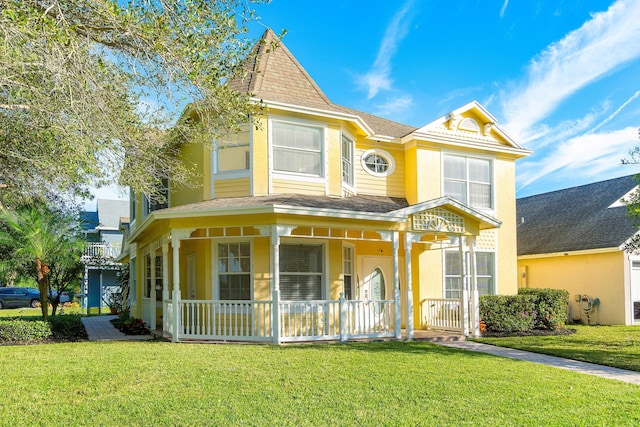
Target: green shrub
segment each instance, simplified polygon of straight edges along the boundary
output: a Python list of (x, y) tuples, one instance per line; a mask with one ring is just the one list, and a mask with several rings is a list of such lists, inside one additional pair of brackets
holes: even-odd
[(52, 335), (54, 339), (69, 341), (77, 341), (81, 339), (87, 339), (88, 337), (86, 330), (81, 320), (82, 316), (78, 314), (61, 314), (55, 316), (49, 317), (49, 322), (51, 326)]
[(543, 289), (533, 288), (530, 289), (524, 288), (519, 290), (518, 295), (532, 295), (536, 297), (536, 306), (537, 316), (535, 322), (535, 329), (559, 330), (563, 328), (565, 324), (567, 316), (567, 309), (569, 302), (569, 292), (561, 289), (551, 289), (547, 288)]
[(114, 326), (122, 332), (127, 335), (146, 335), (150, 333), (150, 332), (144, 323), (142, 319), (136, 318), (131, 317), (128, 310), (125, 310), (116, 318), (111, 321)]
[(41, 341), (51, 337), (52, 333), (50, 324), (46, 322), (40, 321), (14, 320), (4, 320), (0, 322), (0, 342), (22, 342)]
[(494, 332), (518, 332), (529, 331), (533, 329), (537, 315), (535, 303), (536, 297), (532, 295), (489, 295), (480, 297), (480, 317), (485, 326), (487, 331)]

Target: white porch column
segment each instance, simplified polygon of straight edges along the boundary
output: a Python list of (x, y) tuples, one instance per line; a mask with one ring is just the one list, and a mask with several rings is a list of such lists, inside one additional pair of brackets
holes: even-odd
[(405, 234), (405, 277), (407, 295), (406, 314), (406, 324), (407, 340), (414, 340), (414, 323), (413, 302), (412, 279), (412, 246), (415, 237), (413, 233), (407, 232)]
[(469, 261), (471, 305), (471, 332), (474, 337), (480, 336), (479, 319), (480, 321), (479, 308), (479, 296), (477, 284), (477, 275), (475, 251), (475, 236), (470, 236), (467, 240), (469, 248)]
[(279, 284), (279, 253), (280, 239), (278, 227), (279, 226), (273, 225), (271, 231), (271, 281), (272, 303), (272, 327), (273, 343), (277, 345), (280, 344), (279, 306), (280, 298), (279, 291), (280, 293)]
[(463, 316), (463, 332), (464, 336), (469, 336), (469, 291), (467, 282), (465, 249), (464, 251), (465, 243), (465, 237), (460, 235), (459, 240), (460, 271), (461, 300), (461, 304)]
[(399, 247), (399, 233), (395, 230), (392, 235), (393, 255), (393, 269), (394, 291), (395, 317), (395, 339), (401, 339), (401, 318), (400, 295), (399, 261), (399, 257), (398, 253)]
[(169, 244), (165, 241), (162, 245), (162, 262), (163, 282), (162, 280), (163, 288), (163, 301), (169, 300), (169, 293), (170, 295), (169, 286), (169, 258), (168, 254), (169, 250)]
[(173, 254), (173, 283), (172, 306), (172, 317), (173, 321), (172, 328), (172, 342), (178, 342), (179, 338), (179, 332), (181, 320), (179, 315), (180, 313), (179, 306), (181, 297), (179, 280), (180, 276), (179, 259), (180, 239), (174, 235), (172, 240)]
[(156, 259), (155, 250), (152, 249), (150, 253), (151, 271), (151, 278), (150, 276), (151, 284), (149, 306), (150, 320), (150, 328), (152, 331), (156, 329), (156, 318), (157, 314), (156, 303)]
[(169, 290), (169, 254), (169, 245), (167, 240), (165, 239), (162, 245), (162, 274), (163, 272), (162, 282), (162, 330), (165, 331), (166, 320), (169, 313), (166, 312), (166, 302), (169, 298), (170, 291)]

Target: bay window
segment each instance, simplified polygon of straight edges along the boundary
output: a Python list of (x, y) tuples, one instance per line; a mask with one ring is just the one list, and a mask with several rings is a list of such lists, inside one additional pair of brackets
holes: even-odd
[(279, 260), (280, 270), (280, 285), (281, 299), (287, 301), (321, 300), (323, 295), (322, 286), (324, 278), (323, 255), (323, 245), (284, 244), (280, 245), (280, 256)]
[(294, 123), (289, 123), (273, 121), (272, 126), (273, 170), (280, 172), (296, 173), (320, 177), (324, 176), (323, 160), (324, 142), (324, 137), (323, 128), (319, 127)]
[(251, 249), (249, 241), (240, 243), (222, 243), (218, 244), (218, 288), (220, 300), (251, 300)]

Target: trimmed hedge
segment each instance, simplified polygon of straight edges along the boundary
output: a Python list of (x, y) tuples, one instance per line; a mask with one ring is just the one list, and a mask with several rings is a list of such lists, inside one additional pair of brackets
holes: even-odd
[(24, 342), (41, 341), (51, 337), (52, 333), (50, 324), (48, 322), (38, 321), (8, 320), (0, 321), (0, 342)]
[(485, 326), (487, 331), (494, 332), (520, 332), (532, 330), (534, 326), (537, 313), (535, 309), (535, 303), (536, 297), (529, 295), (488, 295), (480, 297), (480, 317)]
[(518, 295), (490, 295), (480, 297), (480, 318), (488, 332), (504, 332), (509, 333), (530, 331), (534, 329), (555, 330), (562, 329), (565, 325), (569, 294), (566, 290), (548, 289), (520, 289)]
[(519, 290), (519, 295), (533, 295), (537, 297), (536, 305), (537, 315), (534, 328), (539, 329), (555, 330), (564, 328), (567, 317), (567, 310), (569, 302), (569, 292), (563, 289), (535, 288), (524, 288)]
[(76, 314), (50, 316), (48, 322), (44, 322), (34, 317), (28, 317), (20, 319), (0, 320), (0, 344), (5, 343), (27, 343), (42, 342), (53, 339), (59, 341), (75, 341), (88, 338), (87, 334), (81, 319), (83, 316)]

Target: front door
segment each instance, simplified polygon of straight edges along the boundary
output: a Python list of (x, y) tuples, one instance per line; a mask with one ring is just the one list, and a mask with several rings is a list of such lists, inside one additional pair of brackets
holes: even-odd
[(359, 258), (358, 266), (359, 274), (358, 292), (357, 298), (361, 300), (377, 300), (392, 299), (393, 291), (393, 282), (392, 278), (393, 266), (391, 257), (379, 257), (363, 256)]
[(388, 329), (393, 322), (394, 312), (394, 307), (392, 303), (380, 302), (384, 300), (393, 300), (393, 261), (391, 257), (381, 257), (363, 256), (358, 258), (358, 277), (357, 298), (361, 302), (357, 305), (356, 322), (356, 327), (361, 333), (368, 334)]

